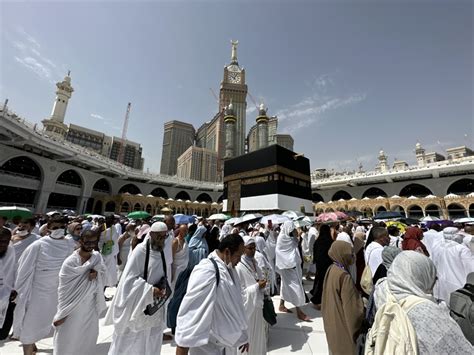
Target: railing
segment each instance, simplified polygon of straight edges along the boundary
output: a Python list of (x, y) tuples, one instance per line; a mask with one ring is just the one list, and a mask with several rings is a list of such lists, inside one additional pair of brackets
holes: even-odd
[(80, 185), (69, 183), (61, 181), (56, 181), (56, 184), (68, 186), (76, 188), (81, 188), (82, 186)]
[(40, 177), (31, 175), (23, 174), (9, 171), (0, 169), (0, 174), (10, 175), (13, 176), (29, 179), (39, 180), (40, 182), (41, 178)]

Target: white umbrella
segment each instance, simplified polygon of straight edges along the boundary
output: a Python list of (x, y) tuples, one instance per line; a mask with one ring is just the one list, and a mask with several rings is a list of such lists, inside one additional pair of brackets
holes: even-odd
[(308, 226), (312, 225), (312, 222), (302, 219), (301, 220), (297, 220), (293, 222), (293, 223), (296, 228), (300, 227), (299, 228)]
[(256, 213), (254, 214), (247, 214), (241, 217), (239, 221), (233, 224), (247, 223), (250, 223), (254, 221), (260, 220), (263, 216), (262, 214)]
[(275, 214), (270, 214), (272, 215), (268, 215), (261, 218), (260, 223), (268, 225), (268, 221), (271, 220), (272, 222), (272, 224), (282, 224), (287, 221), (288, 221), (292, 220), (288, 217), (283, 215)]
[(231, 218), (226, 221), (225, 220), (225, 224), (228, 224), (233, 225), (239, 222), (240, 220), (241, 222), (241, 218), (237, 217), (233, 217), (235, 218)]
[(218, 220), (225, 221), (229, 219), (231, 217), (219, 212), (218, 214), (214, 214), (208, 217), (207, 219), (210, 220)]
[(51, 216), (55, 214), (61, 214), (61, 212), (59, 211), (51, 211), (45, 214), (48, 216)]
[(304, 213), (296, 211), (292, 211), (290, 210), (282, 213), (282, 215), (289, 217), (291, 219), (295, 220), (301, 217), (304, 217), (305, 215)]
[(470, 223), (474, 222), (474, 218), (472, 217), (466, 217), (462, 218), (454, 220), (454, 223)]
[(421, 222), (436, 221), (440, 221), (441, 219), (437, 217), (428, 215), (428, 216), (425, 217), (420, 220)]

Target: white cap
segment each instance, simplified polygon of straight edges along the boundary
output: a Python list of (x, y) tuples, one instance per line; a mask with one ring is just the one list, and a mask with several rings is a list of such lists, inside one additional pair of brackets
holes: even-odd
[(156, 222), (154, 223), (153, 223), (150, 229), (150, 232), (167, 232), (168, 230), (168, 229), (165, 223), (161, 222)]

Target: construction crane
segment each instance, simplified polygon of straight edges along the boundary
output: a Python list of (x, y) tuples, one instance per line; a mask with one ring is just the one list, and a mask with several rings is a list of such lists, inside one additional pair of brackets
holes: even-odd
[(247, 93), (251, 100), (254, 104), (258, 113), (259, 110), (259, 106), (254, 98), (251, 94), (252, 93), (248, 92)]
[(219, 103), (219, 101), (218, 97), (212, 88), (209, 88), (210, 91), (213, 96), (216, 100), (217, 103)]
[(117, 161), (123, 164), (124, 158), (125, 149), (127, 132), (129, 119), (130, 111), (131, 107), (131, 103), (129, 102), (127, 106), (126, 114), (125, 117), (122, 131), (122, 135), (120, 145)]

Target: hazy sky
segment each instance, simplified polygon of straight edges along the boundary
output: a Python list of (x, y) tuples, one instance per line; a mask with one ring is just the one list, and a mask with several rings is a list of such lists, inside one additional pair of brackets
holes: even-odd
[[(279, 133), (291, 133), (295, 140), (295, 150), (311, 158), (311, 168), (355, 169), (361, 162), (366, 170), (373, 169), (380, 148), (388, 154), (390, 165), (395, 158), (414, 162), (414, 146), (418, 140), (430, 151), (435, 150), (441, 153), (447, 148), (460, 145), (474, 147), (473, 84), (473, 6), (471, 1), (259, 1), (182, 1), (168, 2), (146, 1), (58, 1), (29, 3), (1, 2), (0, 99), (9, 98), (9, 107), (27, 120), (38, 122), (50, 115), (55, 96), (55, 82), (63, 78), (70, 68), (74, 92), (68, 107), (66, 122), (81, 125), (120, 137), (127, 103), (133, 102), (127, 138), (143, 144), (146, 169), (159, 172), (164, 122), (175, 119), (190, 122), (197, 128), (217, 112), (217, 104), (209, 89), (218, 93), (224, 67), (230, 60), (230, 39), (239, 39), (238, 54), (239, 64), (246, 68), (246, 78), (250, 93), (268, 106), (270, 115), (279, 115)], [(254, 124), (256, 116), (252, 102), (248, 99), (247, 129)]]

